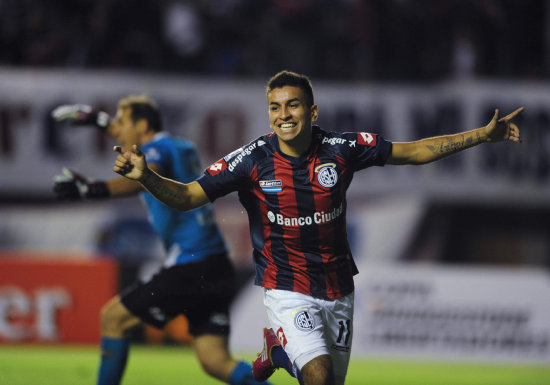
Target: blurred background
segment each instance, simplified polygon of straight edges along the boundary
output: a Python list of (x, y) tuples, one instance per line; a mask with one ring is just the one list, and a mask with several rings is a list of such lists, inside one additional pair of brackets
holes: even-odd
[[(483, 145), (430, 165), (374, 168), (357, 173), (349, 191), (348, 234), (360, 273), (357, 278), (354, 355), (510, 362), (550, 363), (550, 65), (550, 2), (541, 0), (392, 0), (194, 0), (69, 0), (0, 0), (0, 342), (77, 343), (99, 341), (98, 311), (103, 302), (135, 279), (152, 273), (164, 256), (138, 198), (64, 204), (55, 200), (52, 193), (53, 177), (65, 166), (97, 179), (113, 178), (113, 144), (94, 129), (54, 125), (49, 113), (60, 103), (88, 103), (114, 114), (117, 100), (129, 93), (147, 93), (159, 102), (167, 130), (197, 143), (204, 167), (269, 130), (264, 86), (270, 76), (285, 68), (310, 76), (320, 111), (318, 124), (328, 130), (373, 132), (393, 141), (405, 141), (485, 126), (497, 107), (504, 115), (523, 105), (527, 109), (517, 118), (524, 142)], [(258, 351), (260, 331), (265, 324), (260, 289), (251, 285), (252, 266), (247, 217), (234, 194), (215, 202), (217, 216), (238, 269), (242, 288), (232, 307), (234, 348)], [(145, 330), (134, 338), (146, 342), (189, 342), (183, 325), (168, 331)], [(258, 330), (258, 340), (247, 338), (251, 330)]]

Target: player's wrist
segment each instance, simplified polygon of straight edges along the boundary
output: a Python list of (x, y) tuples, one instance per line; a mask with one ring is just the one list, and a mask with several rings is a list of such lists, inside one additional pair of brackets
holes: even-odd
[(489, 125), (478, 128), (479, 129), (475, 130), (476, 136), (478, 140), (478, 143), (482, 143), (491, 142), (492, 140), (489, 134)]
[(150, 168), (146, 166), (142, 171), (140, 176), (136, 180), (145, 186), (150, 183), (154, 181), (155, 174), (154, 176), (154, 174)]
[(110, 192), (107, 183), (104, 181), (94, 181), (92, 182), (88, 182), (87, 185), (88, 190), (86, 194), (85, 193), (85, 198), (92, 199), (104, 199), (110, 197)]
[(95, 121), (95, 127), (99, 129), (101, 131), (105, 133), (106, 132), (111, 120), (110, 115), (103, 111), (98, 110), (100, 111), (97, 111), (97, 115)]
[(93, 181), (89, 180), (77, 172), (64, 168), (62, 174), (54, 176), (54, 186), (53, 190), (57, 199), (62, 200), (69, 201), (89, 199), (98, 199), (110, 197), (110, 192), (107, 183), (104, 181)]

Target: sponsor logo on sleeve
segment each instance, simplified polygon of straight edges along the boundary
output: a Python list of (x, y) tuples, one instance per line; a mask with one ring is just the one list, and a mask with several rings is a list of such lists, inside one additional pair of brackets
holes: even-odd
[(222, 158), (208, 167), (206, 171), (212, 176), (214, 176), (227, 169), (227, 164), (223, 158)]
[(342, 138), (334, 137), (330, 138), (324, 137), (321, 144), (328, 143), (329, 145), (344, 144), (348, 141), (346, 139)]
[(264, 193), (277, 193), (282, 191), (282, 181), (280, 180), (261, 180), (260, 179), (259, 184), (261, 188)]
[(357, 143), (363, 145), (372, 146), (376, 146), (377, 139), (377, 135), (365, 132), (361, 132), (357, 133), (358, 136)]
[(239, 148), (223, 158), (223, 160), (227, 162), (227, 167), (232, 173), (236, 166), (243, 161), (245, 157), (251, 155), (254, 149), (265, 144), (265, 142), (261, 140), (253, 143), (246, 147)]
[(243, 149), (242, 147), (237, 149), (222, 158), (226, 161), (226, 162), (234, 156), (240, 153)]

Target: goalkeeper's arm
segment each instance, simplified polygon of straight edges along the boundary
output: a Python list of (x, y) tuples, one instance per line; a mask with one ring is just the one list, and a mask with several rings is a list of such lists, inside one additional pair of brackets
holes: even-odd
[[(53, 190), (57, 199), (66, 201), (69, 200), (100, 199), (112, 197), (121, 197), (134, 195), (142, 191), (144, 191), (140, 183), (123, 177), (110, 179), (106, 181), (96, 180), (89, 180), (77, 172), (64, 168), (62, 174), (54, 176), (54, 186)], [(151, 164), (151, 169), (159, 172), (159, 167), (155, 164)]]

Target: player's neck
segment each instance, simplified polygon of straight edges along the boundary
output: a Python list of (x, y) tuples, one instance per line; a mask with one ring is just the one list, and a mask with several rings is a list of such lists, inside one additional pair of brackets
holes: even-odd
[(152, 131), (147, 131), (147, 132), (143, 134), (140, 138), (140, 143), (138, 144), (142, 145), (151, 141), (158, 132)]
[(293, 157), (299, 157), (303, 154), (308, 150), (312, 140), (312, 132), (311, 128), (308, 130), (304, 130), (297, 136), (291, 140), (284, 140), (279, 137), (278, 138), (279, 147), (280, 151), (286, 155)]
[(310, 145), (311, 141), (311, 134), (304, 139), (298, 140), (298, 138), (290, 143), (284, 141), (279, 138), (279, 148), (281, 152), (292, 157), (298, 157), (305, 153), (308, 149)]

